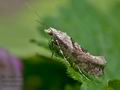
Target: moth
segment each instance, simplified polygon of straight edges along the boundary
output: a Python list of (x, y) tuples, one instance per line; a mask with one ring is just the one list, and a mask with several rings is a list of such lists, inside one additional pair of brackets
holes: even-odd
[(50, 27), (49, 29), (45, 30), (45, 32), (49, 34), (51, 37), (51, 41), (49, 42), (51, 50), (56, 54), (56, 53), (63, 57), (63, 58), (69, 62), (72, 67), (76, 67), (74, 68), (79, 71), (79, 72), (84, 74), (85, 76), (87, 75), (91, 75), (97, 77), (101, 76), (101, 74), (102, 76), (104, 72), (104, 68), (106, 65), (106, 61), (104, 57), (102, 56), (95, 56), (91, 54), (82, 48), (81, 47), (77, 42), (73, 41), (73, 39), (64, 32), (60, 31)]

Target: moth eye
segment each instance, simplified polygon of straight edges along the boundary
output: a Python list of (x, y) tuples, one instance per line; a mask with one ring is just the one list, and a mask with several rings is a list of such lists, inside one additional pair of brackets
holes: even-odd
[(52, 36), (53, 35), (53, 31), (50, 29), (46, 30), (45, 31), (45, 32)]
[(49, 35), (53, 35), (53, 33), (51, 32), (49, 32)]

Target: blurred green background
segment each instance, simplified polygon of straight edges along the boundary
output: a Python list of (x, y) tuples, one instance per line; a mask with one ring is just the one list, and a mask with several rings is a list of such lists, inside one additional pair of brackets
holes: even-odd
[[(120, 80), (120, 59), (119, 61), (120, 55), (120, 0), (1, 0), (0, 3), (0, 48), (6, 48), (12, 53), (22, 58), (22, 61), (24, 65), (24, 89), (27, 90), (79, 90), (81, 84), (71, 78), (66, 74), (66, 70), (65, 66), (60, 63), (55, 61), (50, 58), (51, 54), (49, 50), (48, 45), (49, 38), (47, 38), (43, 31), (49, 27), (53, 27), (60, 30), (68, 33), (71, 37), (85, 48), (90, 52), (95, 55), (104, 55), (107, 61), (107, 65), (105, 71), (105, 82), (109, 82), (106, 86), (106, 87), (110, 86), (108, 90), (119, 90), (118, 87), (120, 87), (120, 83), (116, 84), (111, 84), (111, 82), (114, 83), (114, 80)], [(39, 46), (36, 44), (30, 42), (31, 39), (35, 39), (39, 41)], [(95, 85), (93, 90), (98, 90)], [(90, 89), (85, 89), (88, 90)]]

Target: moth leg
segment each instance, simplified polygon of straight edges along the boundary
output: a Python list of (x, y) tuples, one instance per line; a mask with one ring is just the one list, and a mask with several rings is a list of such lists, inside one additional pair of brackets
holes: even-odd
[(54, 45), (53, 46), (54, 42), (53, 38), (51, 38), (48, 43), (50, 49), (52, 53), (51, 57), (53, 58), (54, 54), (55, 54), (54, 49), (53, 51)]
[(77, 68), (79, 72), (86, 80), (90, 80), (80, 69), (78, 65), (77, 64)]
[[(77, 68), (81, 75), (88, 80), (90, 79), (80, 70), (80, 68), (76, 65), (74, 64), (76, 63), (72, 63), (72, 67), (77, 66)], [(58, 45), (60, 53), (61, 53), (64, 59), (64, 60), (68, 61), (67, 60), (64, 55), (63, 51), (62, 51), (59, 43), (56, 39), (56, 44)]]
[(56, 39), (56, 42), (59, 48), (59, 50), (62, 55), (64, 59), (64, 60), (68, 61), (67, 60), (64, 55), (63, 51), (62, 51), (59, 43)]
[(71, 66), (72, 68), (73, 66), (74, 70), (79, 71), (80, 74), (87, 80), (89, 80), (89, 78), (83, 73), (79, 67), (79, 66), (74, 63), (72, 63)]
[(37, 44), (38, 46), (42, 46), (41, 45), (40, 41), (39, 41), (35, 39), (31, 39), (30, 42), (34, 44)]

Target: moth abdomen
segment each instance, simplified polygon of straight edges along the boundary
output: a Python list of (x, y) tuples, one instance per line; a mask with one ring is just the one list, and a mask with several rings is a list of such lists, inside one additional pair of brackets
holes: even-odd
[(95, 56), (89, 53), (86, 49), (82, 48), (81, 47), (77, 42), (76, 42), (69, 36), (65, 33), (57, 30), (53, 28), (48, 28), (50, 29), (45, 30), (52, 38), (53, 42), (50, 43), (52, 44), (54, 49), (52, 49), (56, 51), (54, 52), (57, 53), (63, 56), (64, 59), (68, 61), (71, 65), (71, 67), (73, 63), (74, 64), (78, 67), (79, 72), (83, 71), (81, 72), (85, 73), (84, 72), (88, 74), (88, 75), (99, 76), (103, 75), (104, 71), (104, 68), (106, 64), (106, 59), (105, 61), (104, 57), (100, 56)]

